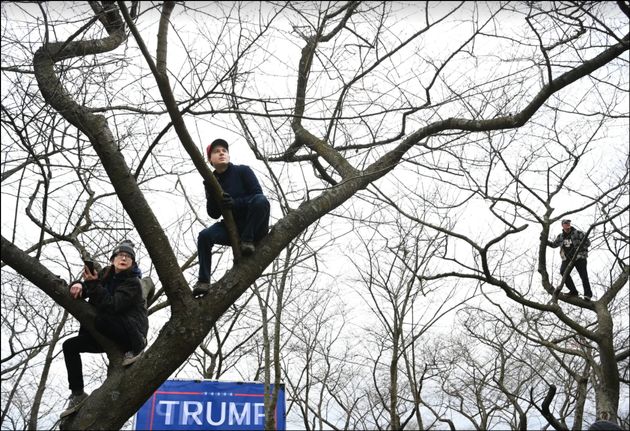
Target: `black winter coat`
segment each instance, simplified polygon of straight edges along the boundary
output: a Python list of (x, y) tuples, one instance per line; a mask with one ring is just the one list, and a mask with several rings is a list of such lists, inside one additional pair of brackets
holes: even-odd
[(98, 313), (121, 319), (126, 330), (131, 334), (140, 334), (146, 338), (148, 331), (148, 313), (142, 291), (140, 280), (141, 272), (135, 264), (130, 269), (116, 274), (112, 265), (101, 271), (97, 280), (85, 281), (81, 282), (83, 286), (82, 295), (96, 308)]

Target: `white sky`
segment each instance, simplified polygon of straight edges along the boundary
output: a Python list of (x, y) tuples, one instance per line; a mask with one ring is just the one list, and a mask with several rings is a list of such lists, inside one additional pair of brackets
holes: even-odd
[[(266, 177), (264, 165), (256, 159), (240, 135), (234, 119), (227, 115), (186, 120), (189, 130), (202, 151), (208, 143), (218, 137), (227, 139), (233, 163), (251, 165), (257, 173), (265, 191), (271, 192), (271, 181)], [(259, 73), (254, 77), (258, 87), (269, 97), (292, 95), (295, 91), (295, 60), (301, 48), (299, 39), (288, 41), (276, 35), (266, 46), (271, 62), (261, 64)], [(590, 161), (576, 176), (576, 187), (588, 196), (586, 177), (591, 176), (602, 180), (622, 168), (627, 156), (627, 139), (628, 131), (627, 126), (607, 130), (593, 146)], [(364, 304), (353, 297), (349, 255), (354, 246), (353, 236), (348, 234), (321, 256), (326, 275), (317, 281), (323, 285), (333, 284), (343, 293), (343, 299), (354, 306), (353, 311), (348, 314), (349, 326), (353, 330), (363, 322)], [(491, 232), (496, 234), (499, 229), (487, 212), (487, 203), (476, 200), (451, 215), (458, 232), (483, 240)], [(162, 192), (145, 195), (163, 225), (178, 229), (174, 224), (188, 209), (177, 204), (171, 193), (174, 187), (172, 183), (153, 182), (152, 187), (162, 188)], [(178, 4), (173, 15), (175, 26), (186, 43), (200, 44), (201, 49), (189, 51), (191, 55), (204, 56), (202, 32), (213, 34), (220, 29), (211, 25), (204, 25), (204, 19), (185, 21), (181, 15), (185, 13)], [(445, 42), (456, 45), (469, 35), (469, 25), (461, 21), (458, 26), (428, 35), (419, 54), (429, 57), (439, 54), (441, 50), (448, 51)], [(465, 87), (467, 82), (483, 79), (488, 70), (501, 65), (512, 70), (519, 65), (500, 61), (501, 49), (490, 45), (476, 47), (479, 57), (486, 60), (473, 70), (461, 70), (461, 80), (457, 84)], [(514, 254), (523, 256), (524, 265), (533, 258), (540, 230), (538, 226), (532, 226), (513, 238)], [(198, 212), (208, 223), (200, 175), (193, 172), (180, 177), (186, 191), (199, 203)], [(178, 47), (179, 42), (172, 34), (169, 43), (169, 68), (177, 76), (183, 76), (181, 65), (186, 64), (186, 58)], [(604, 279), (608, 271), (605, 251), (596, 250), (591, 253), (589, 264), (593, 280)], [(400, 190), (400, 186), (418, 180), (407, 176), (398, 167), (393, 176), (379, 182), (379, 187), (388, 190)], [(12, 230), (15, 201), (4, 197), (7, 188), (3, 187), (2, 224), (3, 235)], [(295, 194), (303, 198), (302, 182), (312, 182), (310, 171), (306, 170), (306, 180), (298, 169), (290, 169), (282, 173), (282, 181), (295, 181)], [(152, 53), (154, 51), (157, 15), (152, 13), (153, 20), (142, 18), (141, 31)], [(579, 206), (581, 198), (574, 193), (562, 192), (553, 205), (558, 211)], [(196, 225), (176, 241), (182, 248), (194, 252), (196, 235), (201, 226)], [(3, 5), (3, 12), (18, 20), (17, 7), (30, 11), (35, 17), (40, 15), (36, 4)], [(321, 229), (347, 233), (350, 229), (340, 223), (339, 218), (323, 217)], [(594, 211), (590, 210), (571, 216), (575, 225), (584, 229), (595, 219)], [(558, 280), (557, 269), (559, 262), (556, 250), (548, 249), (548, 270)], [(415, 29), (402, 21), (400, 26), (391, 28), (391, 34), (402, 38)], [(37, 233), (35, 229), (19, 230), (18, 243), (31, 242)], [(562, 92), (561, 96), (566, 102), (570, 97), (579, 100), (582, 96), (575, 86)], [(169, 140), (165, 140), (165, 154), (180, 153), (171, 133)], [(207, 3), (207, 11), (210, 16), (215, 15), (218, 7), (225, 8), (232, 7), (232, 3)], [(571, 133), (576, 124), (568, 122), (564, 131), (567, 138), (584, 138), (577, 133)], [(469, 248), (460, 244), (455, 246), (456, 253), (463, 258), (469, 255)], [(516, 139), (527, 141), (529, 133), (538, 133), (535, 127), (517, 134)], [(146, 273), (148, 257), (142, 249), (138, 255)], [(158, 332), (160, 316), (152, 316), (152, 333)], [(60, 10), (63, 16), (76, 6), (72, 3), (64, 3)], [(440, 332), (451, 331), (451, 321), (446, 321), (437, 327)], [(52, 377), (62, 385), (66, 374), (63, 369)], [(272, 212), (272, 224), (281, 215), (278, 206), (274, 205)], [(187, 278), (194, 280), (197, 267), (187, 271)], [(594, 284), (595, 296), (602, 293), (602, 285)], [(445, 4), (430, 11), (436, 15), (446, 8)], [(402, 76), (414, 71), (400, 69), (395, 72)], [(276, 105), (289, 106), (294, 101), (287, 99)], [(363, 206), (355, 199), (350, 203), (359, 209)], [(230, 258), (223, 257), (222, 265), (229, 265)], [(252, 2), (247, 9), (255, 11), (257, 4)], [(3, 73), (3, 99), (7, 87)], [(556, 223), (551, 232), (556, 234), (560, 229)], [(256, 137), (264, 142), (268, 137), (262, 134)], [(164, 123), (169, 120), (165, 116), (155, 123)], [(619, 106), (627, 106), (627, 100), (618, 101)], [(288, 22), (278, 21), (277, 26), (287, 26)], [(29, 36), (35, 44), (39, 35)], [(55, 36), (61, 38), (65, 35), (60, 30)], [(3, 67), (6, 54), (3, 42)], [(196, 24), (204, 26), (204, 30), (197, 30)], [(330, 90), (323, 84), (322, 93)], [(274, 165), (279, 174), (282, 167)], [(196, 7), (199, 2), (192, 2), (191, 7)], [(7, 157), (3, 143), (3, 158)], [(574, 276), (580, 290), (579, 278)], [(146, 66), (142, 66), (143, 72), (148, 73)], [(180, 262), (189, 256), (181, 255)], [(2, 142), (6, 142), (4, 128)], [(462, 294), (467, 293), (463, 283)], [(236, 43), (227, 39), (226, 44)], [(147, 136), (148, 143), (154, 136)], [(5, 346), (4, 341), (2, 347), (4, 356)], [(291, 142), (280, 142), (285, 146)], [(100, 364), (102, 359), (94, 359)], [(395, 8), (402, 4), (394, 3)]]

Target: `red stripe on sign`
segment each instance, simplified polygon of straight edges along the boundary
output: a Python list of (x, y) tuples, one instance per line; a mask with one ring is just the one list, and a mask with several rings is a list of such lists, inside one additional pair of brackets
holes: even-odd
[(149, 430), (152, 430), (153, 428), (154, 413), (155, 409), (155, 405), (156, 395), (154, 394), (152, 398), (153, 398), (152, 402), (151, 413), (151, 417), (150, 421)]

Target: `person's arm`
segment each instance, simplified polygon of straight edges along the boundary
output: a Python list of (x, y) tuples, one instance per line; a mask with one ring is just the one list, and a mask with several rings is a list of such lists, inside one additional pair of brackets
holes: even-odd
[(143, 301), (141, 285), (138, 278), (134, 277), (126, 280), (117, 287), (113, 295), (109, 293), (108, 289), (104, 286), (100, 280), (89, 281), (85, 282), (87, 293), (91, 299), (91, 303), (100, 311), (112, 314), (121, 314), (133, 307), (138, 303)]
[(581, 244), (579, 250), (587, 250), (590, 245), (590, 241), (588, 237), (586, 236), (584, 232), (580, 231), (578, 231), (578, 236), (579, 242), (575, 245)]
[(562, 234), (560, 234), (552, 241), (548, 241), (547, 245), (550, 247), (555, 248), (559, 247), (562, 243), (563, 242), (563, 238)]
[(262, 189), (259, 182), (252, 169), (249, 166), (241, 165), (239, 174), (244, 190), (244, 194), (236, 198), (233, 196), (235, 210), (244, 208), (252, 197), (257, 194), (263, 194)]
[(203, 183), (204, 184), (204, 188), (206, 196), (207, 203), (206, 204), (207, 213), (211, 218), (216, 219), (221, 216), (221, 210), (219, 204), (217, 203), (212, 195), (212, 191), (209, 184), (208, 185), (205, 179)]

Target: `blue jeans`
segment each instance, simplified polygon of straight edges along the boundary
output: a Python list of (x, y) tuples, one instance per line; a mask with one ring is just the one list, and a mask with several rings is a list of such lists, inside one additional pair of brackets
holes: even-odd
[[(267, 234), (269, 227), (270, 205), (266, 197), (261, 194), (255, 194), (248, 202), (246, 208), (237, 211), (233, 211), (239, 234), (242, 242), (255, 242), (260, 240)], [(223, 220), (201, 231), (198, 236), (199, 282), (206, 283), (210, 281), (212, 253), (212, 248), (215, 244), (220, 245), (230, 245), (227, 229)]]

